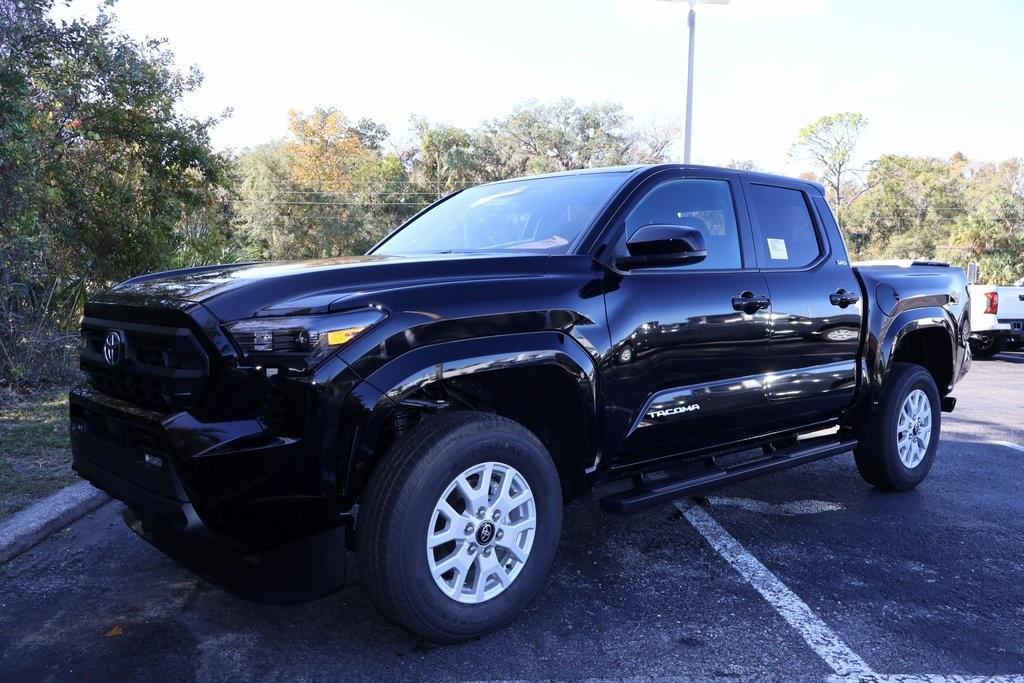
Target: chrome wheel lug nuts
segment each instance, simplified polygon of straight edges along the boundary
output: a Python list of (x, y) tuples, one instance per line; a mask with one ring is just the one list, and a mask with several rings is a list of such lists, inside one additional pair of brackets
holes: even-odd
[(474, 525), (472, 523), (468, 523), (465, 527), (464, 532), (467, 536), (473, 533), (474, 529)]
[(499, 529), (496, 533), (496, 538), (497, 540), (501, 540), (504, 536), (504, 531)]
[(474, 554), (476, 551), (477, 547), (476, 545), (471, 543), (467, 548), (467, 552), (470, 554)]
[(499, 510), (495, 510), (492, 515), (492, 519), (497, 522), (501, 517), (501, 513)]
[(480, 507), (477, 512), (477, 517), (482, 519), (486, 515), (486, 511), (484, 507)]
[(483, 550), (483, 555), (489, 557), (491, 554), (491, 548), (487, 548)]

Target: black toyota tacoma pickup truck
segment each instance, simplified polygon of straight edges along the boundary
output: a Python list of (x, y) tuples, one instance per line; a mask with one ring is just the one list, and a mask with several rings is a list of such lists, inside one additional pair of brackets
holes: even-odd
[(178, 559), (242, 594), (277, 602), (309, 598), (343, 585), (346, 551), (355, 551), (362, 583), (376, 604), (394, 621), (436, 642), (457, 642), (506, 624), (539, 592), (559, 545), (563, 503), (595, 488), (604, 511), (622, 512), (850, 450), (865, 481), (882, 489), (907, 490), (924, 480), (936, 455), (941, 411), (953, 410), (952, 388), (969, 366), (968, 290), (963, 271), (938, 263), (853, 267), (821, 186), (807, 181), (709, 167), (661, 165), (582, 171), (497, 182), (459, 191), (417, 214), (363, 256), (311, 261), (219, 265), (135, 277), (90, 300), (84, 310), (81, 364), (87, 382), (70, 393), (73, 468), (126, 505), (125, 519), (142, 536)]

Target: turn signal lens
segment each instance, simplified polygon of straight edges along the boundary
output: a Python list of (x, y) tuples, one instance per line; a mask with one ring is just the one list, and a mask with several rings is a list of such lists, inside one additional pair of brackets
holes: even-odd
[(366, 326), (359, 326), (339, 330), (335, 330), (327, 332), (327, 341), (330, 346), (344, 345), (353, 339), (366, 329)]

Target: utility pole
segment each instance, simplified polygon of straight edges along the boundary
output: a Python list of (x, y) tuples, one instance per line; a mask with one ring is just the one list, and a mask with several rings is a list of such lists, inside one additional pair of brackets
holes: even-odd
[[(689, 5), (688, 18), (688, 51), (685, 113), (683, 133), (683, 163), (689, 164), (691, 160), (692, 113), (695, 45), (695, 24), (696, 20), (695, 5), (699, 2), (707, 4), (726, 4), (731, 0), (687, 0)], [(667, 0), (673, 2), (681, 2), (684, 0)]]

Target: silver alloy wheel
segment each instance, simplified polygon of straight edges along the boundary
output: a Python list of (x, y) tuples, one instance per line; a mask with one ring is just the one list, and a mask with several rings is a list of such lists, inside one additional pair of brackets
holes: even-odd
[(526, 479), (514, 468), (504, 463), (486, 462), (468, 468), (451, 481), (436, 503), (427, 532), (426, 551), (429, 570), (438, 588), (447, 596), (462, 603), (478, 604), (494, 598), (508, 588), (521, 572), (529, 556), (535, 537), (537, 516), (533, 493)]
[(826, 339), (833, 341), (848, 341), (854, 339), (859, 338), (859, 330), (854, 328), (834, 328), (825, 334)]
[(911, 469), (917, 466), (924, 458), (928, 448), (932, 432), (932, 413), (930, 401), (926, 393), (918, 388), (909, 393), (904, 401), (899, 414), (897, 429), (897, 447), (900, 460), (906, 467)]

